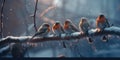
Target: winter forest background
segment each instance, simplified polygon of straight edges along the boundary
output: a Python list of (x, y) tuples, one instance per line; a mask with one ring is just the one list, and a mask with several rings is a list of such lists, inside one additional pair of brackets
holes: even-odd
[[(52, 27), (52, 24), (56, 21), (61, 21), (62, 25), (64, 22), (64, 20), (68, 18), (72, 20), (74, 24), (78, 27), (79, 22), (81, 17), (86, 17), (90, 20), (89, 21), (93, 28), (95, 28), (95, 21), (96, 17), (100, 14), (104, 14), (108, 19), (110, 22), (116, 26), (120, 27), (119, 22), (120, 24), (120, 19), (119, 21), (120, 15), (120, 0), (38, 0), (37, 10), (36, 17), (36, 21), (37, 29), (42, 23), (46, 22), (50, 24)], [(69, 48), (64, 48), (60, 45), (58, 44), (61, 43), (57, 41), (43, 42), (42, 41), (42, 45), (39, 46), (34, 48), (34, 49), (29, 50), (29, 52), (28, 52), (30, 57), (56, 57), (60, 55), (63, 55), (67, 57), (120, 57), (120, 38), (115, 37), (117, 36), (112, 36), (109, 40), (109, 42), (105, 43), (101, 41), (99, 35), (98, 37), (94, 37), (95, 42), (94, 45), (96, 46), (96, 50), (92, 49), (90, 45), (87, 43), (86, 39), (82, 39), (77, 43), (75, 43), (71, 46), (69, 45), (73, 43), (67, 44)], [(35, 32), (33, 21), (33, 16), (35, 8), (35, 4), (36, 0), (6, 0), (3, 13), (3, 35), (4, 37), (9, 36), (29, 36), (34, 34)], [(42, 18), (40, 17), (43, 12), (45, 12), (46, 9), (48, 9), (48, 13), (47, 11)], [(49, 8), (53, 7), (56, 6), (56, 8), (50, 9)], [(3, 1), (1, 0), (0, 1), (0, 6)], [(28, 56), (26, 55), (25, 55), (26, 57)], [(1, 17), (1, 13), (0, 15)]]

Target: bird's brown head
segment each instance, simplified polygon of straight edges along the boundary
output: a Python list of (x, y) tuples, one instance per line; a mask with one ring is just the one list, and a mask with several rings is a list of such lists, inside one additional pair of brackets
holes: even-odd
[(70, 26), (71, 22), (71, 20), (70, 19), (66, 19), (66, 21), (64, 23), (64, 29), (66, 29)]
[(55, 30), (60, 28), (61, 27), (60, 22), (56, 22), (53, 26), (54, 31)]
[(102, 14), (98, 16), (96, 20), (98, 23), (104, 23), (106, 19), (104, 15), (103, 16)]
[(43, 26), (43, 27), (47, 27), (48, 29), (48, 33), (50, 30), (50, 25), (48, 23), (44, 23)]
[(87, 18), (83, 17), (80, 19), (80, 25), (81, 25), (87, 22)]

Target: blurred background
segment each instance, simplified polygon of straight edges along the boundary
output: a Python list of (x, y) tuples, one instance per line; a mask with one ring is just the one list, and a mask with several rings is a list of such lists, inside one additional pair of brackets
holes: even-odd
[[(103, 14), (107, 17), (111, 24), (115, 24), (114, 25), (119, 27), (120, 25), (120, 19), (119, 21), (120, 15), (120, 0), (38, 0), (36, 15), (36, 25), (38, 29), (40, 25), (45, 22), (49, 23), (51, 26), (56, 22), (54, 21), (59, 21), (63, 24), (66, 18), (67, 19), (71, 19), (76, 26), (78, 27), (79, 22), (81, 17), (87, 17), (91, 25), (95, 28), (95, 19), (96, 19), (98, 15)], [(34, 15), (35, 7), (36, 0), (6, 0), (4, 5), (3, 16), (3, 37), (10, 36), (27, 36), (32, 35), (35, 33), (33, 15)], [(31, 57), (54, 57), (58, 56), (62, 54), (68, 57), (120, 57), (119, 46), (120, 46), (118, 42), (119, 42), (119, 39), (116, 39), (116, 37), (112, 37), (109, 43), (103, 44), (105, 43), (101, 42), (99, 37), (95, 37), (95, 40), (97, 40), (95, 44), (99, 47), (97, 53), (93, 50), (87, 42), (88, 41), (82, 41), (70, 48), (64, 49), (60, 46), (57, 48), (51, 48), (56, 45), (54, 45), (51, 47), (48, 45), (46, 43), (55, 44), (60, 43), (58, 42), (43, 42), (43, 44), (44, 46), (39, 48), (35, 48), (35, 49), (30, 51)], [(0, 0), (0, 7), (2, 6), (3, 0)], [(46, 45), (47, 47), (48, 48), (45, 48)], [(40, 51), (38, 51), (35, 50), (39, 50)], [(117, 41), (112, 41), (115, 40)], [(0, 9), (1, 11), (1, 7)], [(0, 15), (1, 17), (1, 13)], [(85, 40), (84, 38), (83, 40)]]

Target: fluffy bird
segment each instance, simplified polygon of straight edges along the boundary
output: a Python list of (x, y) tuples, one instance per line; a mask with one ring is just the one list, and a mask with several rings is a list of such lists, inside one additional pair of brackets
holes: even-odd
[(57, 22), (52, 26), (52, 29), (53, 33), (59, 36), (61, 36), (62, 33), (66, 33), (65, 32), (62, 26), (59, 21), (55, 21)]
[(64, 23), (64, 29), (65, 33), (70, 34), (76, 32), (78, 32), (79, 31), (75, 25), (74, 25), (70, 19), (66, 19), (66, 21)]
[[(53, 23), (52, 30), (55, 35), (62, 37), (61, 36), (61, 34), (65, 33), (65, 32), (62, 26), (59, 21), (55, 21), (57, 22), (54, 24)], [(63, 47), (66, 48), (65, 43), (63, 40)]]
[(87, 18), (83, 17), (82, 17), (79, 24), (79, 28), (82, 32), (83, 33), (89, 34), (88, 33), (89, 28), (90, 30), (90, 26), (87, 20)]
[[(98, 32), (103, 31), (106, 27), (110, 27), (110, 25), (108, 21), (104, 15), (99, 15), (96, 20), (96, 24), (97, 30)], [(107, 36), (104, 35), (102, 39), (102, 40), (106, 42), (108, 40)]]
[(30, 41), (36, 36), (43, 37), (43, 38), (47, 36), (49, 34), (50, 30), (50, 25), (47, 23), (43, 23), (39, 28), (36, 34), (33, 35), (31, 39), (27, 42), (28, 45), (33, 46), (37, 46), (37, 44), (33, 43), (29, 43), (29, 41)]
[(34, 34), (30, 40), (32, 40), (35, 36), (44, 37), (45, 37), (49, 34), (50, 30), (50, 25), (47, 23), (43, 23), (39, 28), (36, 34)]
[(82, 34), (87, 34), (88, 38), (88, 42), (91, 43), (94, 41), (89, 37), (88, 31), (90, 28), (90, 26), (87, 20), (87, 18), (83, 17), (82, 17), (79, 24), (79, 29), (81, 30)]
[[(70, 35), (70, 34), (75, 32), (79, 32), (79, 30), (77, 28), (70, 19), (66, 19), (64, 23), (64, 30), (66, 34)], [(73, 41), (78, 43), (78, 40)]]
[(108, 21), (105, 17), (104, 15), (99, 15), (96, 20), (96, 26), (98, 30), (99, 31), (103, 31), (105, 29), (103, 28), (110, 27), (110, 25)]

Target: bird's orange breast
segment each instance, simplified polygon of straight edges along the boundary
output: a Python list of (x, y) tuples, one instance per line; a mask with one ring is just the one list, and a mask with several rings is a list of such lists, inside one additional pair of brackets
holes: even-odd
[(53, 30), (56, 30), (60, 28), (60, 26), (53, 26)]
[(104, 20), (100, 19), (102, 20), (99, 19), (95, 22), (100, 23), (104, 23), (106, 21)]
[(68, 29), (69, 27), (70, 26), (64, 25), (64, 29)]

